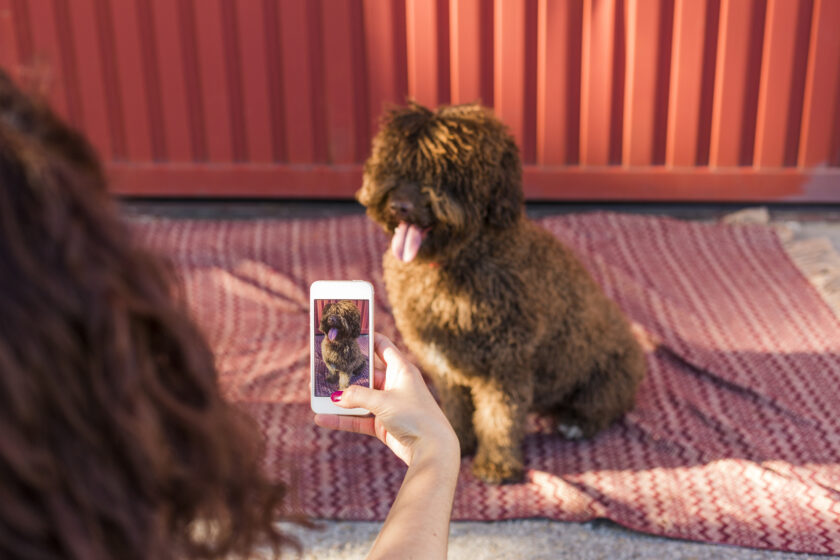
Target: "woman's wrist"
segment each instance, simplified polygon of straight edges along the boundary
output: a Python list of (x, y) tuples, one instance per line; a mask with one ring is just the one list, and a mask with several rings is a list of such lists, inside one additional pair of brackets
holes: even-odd
[(411, 458), (411, 466), (418, 466), (430, 463), (435, 463), (442, 467), (457, 471), (460, 466), (460, 446), (456, 435), (450, 430), (436, 437), (425, 438), (417, 443), (412, 451)]

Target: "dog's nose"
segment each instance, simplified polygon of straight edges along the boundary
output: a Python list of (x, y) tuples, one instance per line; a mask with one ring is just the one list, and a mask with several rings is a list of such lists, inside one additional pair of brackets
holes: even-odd
[(413, 204), (409, 201), (405, 200), (392, 200), (389, 205), (390, 211), (396, 216), (400, 218), (405, 218), (410, 215), (414, 208)]

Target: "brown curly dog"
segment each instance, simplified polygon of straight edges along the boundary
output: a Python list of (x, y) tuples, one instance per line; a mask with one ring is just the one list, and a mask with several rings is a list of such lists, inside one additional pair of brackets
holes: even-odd
[(367, 362), (360, 349), (357, 339), (361, 333), (361, 314), (358, 308), (352, 301), (344, 300), (327, 304), (323, 310), (319, 328), (326, 335), (321, 344), (322, 357), (328, 369), (326, 380), (332, 384), (338, 384), (339, 389), (343, 390), (347, 388), (354, 373)]
[(364, 183), (357, 196), (371, 217), (393, 235), (390, 250), (384, 255), (384, 277), (395, 320), (405, 342), (435, 382), (443, 408), (459, 437), (464, 454), (475, 453), (473, 473), (491, 483), (519, 481), (523, 476), (521, 444), (528, 410), (555, 416), (565, 437), (590, 437), (633, 407), (636, 390), (645, 372), (645, 357), (620, 309), (608, 299), (571, 251), (525, 217), (518, 148), (503, 124), (478, 105), (442, 107), (435, 112), (415, 104), (386, 113), (364, 169)]

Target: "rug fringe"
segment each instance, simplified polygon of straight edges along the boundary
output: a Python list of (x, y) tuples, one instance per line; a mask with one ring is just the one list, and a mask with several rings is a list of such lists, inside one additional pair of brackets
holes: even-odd
[(818, 290), (837, 315), (840, 317), (840, 256), (828, 239), (824, 238), (816, 238), (798, 241), (794, 240), (784, 244), (786, 250), (793, 261)]
[(753, 224), (767, 225), (776, 231), (788, 255), (805, 276), (816, 288), (837, 316), (840, 317), (840, 255), (828, 238), (797, 239), (798, 222), (786, 223), (774, 223), (770, 221), (770, 215), (766, 206), (746, 209), (721, 217), (721, 223), (738, 225)]
[(726, 215), (720, 218), (720, 221), (727, 224), (735, 224), (739, 225), (750, 224), (760, 224), (767, 225), (770, 221), (769, 211), (767, 207), (753, 207), (743, 209)]

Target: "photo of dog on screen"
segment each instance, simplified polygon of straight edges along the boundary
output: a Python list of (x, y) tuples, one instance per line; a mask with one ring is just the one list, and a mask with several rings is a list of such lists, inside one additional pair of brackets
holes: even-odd
[(369, 341), (368, 300), (330, 300), (315, 300), (315, 342), (313, 350), (315, 354), (315, 397), (327, 397), (336, 391), (343, 390), (352, 384), (369, 386)]

